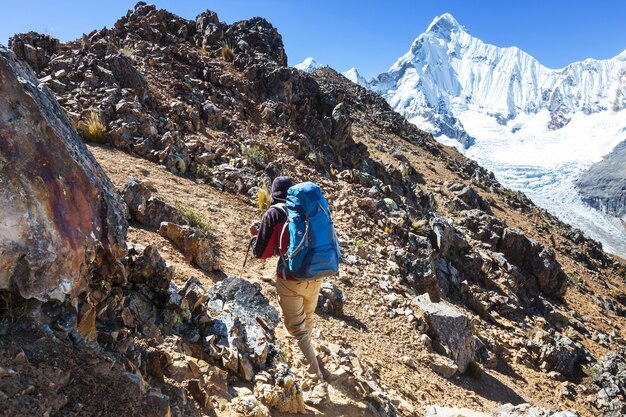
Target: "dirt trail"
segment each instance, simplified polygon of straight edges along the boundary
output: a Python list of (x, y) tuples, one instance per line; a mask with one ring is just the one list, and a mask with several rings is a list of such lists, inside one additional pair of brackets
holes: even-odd
[[(129, 230), (128, 241), (146, 245), (155, 243), (164, 259), (175, 267), (175, 279), (178, 284), (182, 284), (191, 276), (198, 276), (205, 285), (209, 286), (226, 276), (239, 275), (249, 239), (248, 225), (261, 216), (257, 208), (245, 201), (243, 197), (221, 192), (209, 185), (199, 184), (191, 180), (180, 177), (161, 169), (155, 164), (144, 159), (136, 158), (120, 151), (105, 147), (89, 146), (90, 150), (114, 183), (119, 188), (130, 178), (137, 178), (150, 184), (156, 188), (155, 195), (172, 204), (178, 202), (199, 212), (209, 220), (219, 248), (219, 264), (222, 271), (218, 273), (207, 273), (187, 262), (181, 252), (169, 241), (155, 232), (135, 225)], [(308, 408), (302, 415), (335, 417), (346, 416), (374, 416), (365, 401), (355, 401), (354, 392), (345, 394), (349, 388), (338, 385), (329, 387), (331, 404)], [(242, 277), (261, 283), (263, 291), (274, 307), (279, 308), (276, 298), (273, 282), (276, 260), (258, 261), (250, 254)], [(297, 345), (287, 336), (283, 326), (279, 325), (276, 336), (285, 349), (292, 365), (303, 359), (299, 351), (294, 353), (292, 347)], [(290, 415), (273, 411), (272, 416), (286, 416)], [(304, 365), (300, 363), (299, 371), (304, 370)]]

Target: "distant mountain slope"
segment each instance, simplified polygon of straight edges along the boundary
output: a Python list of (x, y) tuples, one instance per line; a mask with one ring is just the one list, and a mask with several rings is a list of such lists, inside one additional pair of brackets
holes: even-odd
[[(584, 169), (599, 161), (624, 139), (626, 126), (626, 51), (611, 59), (603, 60), (587, 59), (560, 69), (551, 69), (542, 65), (538, 60), (516, 47), (503, 48), (488, 44), (474, 37), (449, 14), (443, 14), (433, 20), (425, 32), (417, 37), (408, 51), (393, 64), (388, 71), (369, 81), (350, 78), (361, 85), (382, 95), (394, 109), (418, 127), (431, 132), (443, 143), (459, 147), (465, 154), (493, 172), (503, 184), (525, 193), (536, 203), (603, 243), (608, 250), (623, 255), (626, 251), (624, 227), (610, 217), (610, 211), (599, 212), (588, 205), (590, 201), (576, 192), (575, 180)], [(623, 197), (619, 192), (609, 198), (614, 202)]]
[(586, 171), (581, 174), (577, 182), (577, 188), (584, 201), (599, 210), (610, 215), (617, 217), (621, 217), (622, 221), (626, 221), (626, 140), (614, 148), (614, 150), (601, 161), (593, 165)]

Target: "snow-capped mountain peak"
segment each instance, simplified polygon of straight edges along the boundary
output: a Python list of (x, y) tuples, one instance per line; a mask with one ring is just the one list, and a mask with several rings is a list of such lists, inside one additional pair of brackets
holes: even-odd
[(549, 112), (548, 128), (554, 130), (565, 126), (576, 112), (590, 114), (612, 108), (619, 109), (626, 107), (626, 83), (622, 75), (626, 70), (626, 51), (611, 60), (588, 59), (557, 70), (547, 68), (534, 58), (516, 47), (503, 48), (488, 44), (472, 36), (447, 12), (434, 19), (425, 32), (416, 38), (408, 52), (397, 60), (386, 73), (381, 74), (369, 83), (369, 87), (385, 97), (393, 108), (414, 123), (438, 136), (444, 135), (468, 146), (473, 142), (459, 120), (459, 114), (470, 109), (487, 114), (503, 123), (522, 114), (536, 114), (544, 109)]
[(425, 33), (428, 33), (440, 35), (444, 37), (449, 37), (452, 31), (464, 31), (464, 29), (450, 13), (444, 13), (434, 19), (428, 27)]
[(299, 70), (305, 71), (306, 72), (310, 72), (317, 68), (319, 68), (323, 66), (323, 65), (319, 63), (312, 57), (307, 57), (305, 60), (300, 63), (295, 65), (294, 67)]
[(357, 69), (353, 67), (353, 68), (350, 69), (342, 73), (343, 77), (344, 76), (354, 83), (362, 86), (367, 87), (368, 83), (366, 79), (360, 75)]

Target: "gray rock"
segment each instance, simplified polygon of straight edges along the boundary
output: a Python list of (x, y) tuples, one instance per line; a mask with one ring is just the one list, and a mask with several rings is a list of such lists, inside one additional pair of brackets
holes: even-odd
[(459, 370), (458, 365), (451, 359), (444, 356), (437, 355), (431, 355), (429, 365), (430, 368), (439, 375), (447, 379), (455, 375)]
[(140, 245), (134, 244), (130, 244), (128, 254), (124, 261), (127, 266), (128, 274), (128, 281), (135, 284), (145, 284), (152, 290), (163, 295), (167, 294), (169, 286), (173, 276), (173, 268), (168, 266), (154, 245), (149, 245), (144, 248)]
[(189, 225), (188, 220), (180, 210), (173, 206), (168, 204), (152, 195), (152, 190), (143, 182), (135, 178), (130, 178), (120, 191), (121, 195), (128, 207), (131, 218), (135, 219), (142, 225), (153, 228), (158, 228), (162, 222), (168, 222), (183, 225)]
[(317, 307), (326, 313), (336, 317), (343, 317), (343, 308), (345, 301), (343, 293), (337, 285), (330, 281), (325, 281), (321, 286)]
[(586, 362), (587, 352), (581, 344), (573, 341), (569, 338), (557, 332), (550, 342), (542, 345), (539, 358), (541, 362), (545, 363), (547, 370), (556, 371), (568, 378), (573, 378), (581, 364)]
[(560, 297), (564, 295), (568, 285), (568, 280), (565, 273), (556, 259), (553, 250), (533, 240), (526, 237), (521, 231), (514, 229), (506, 228), (503, 233), (502, 237), (498, 246), (498, 250), (503, 253), (508, 261), (512, 264), (520, 268), (527, 280), (527, 286), (532, 292), (536, 289), (549, 296)]
[(465, 372), (470, 362), (475, 361), (476, 350), (475, 341), (470, 320), (463, 312), (451, 304), (443, 300), (437, 303), (433, 303), (427, 293), (414, 298), (412, 304), (416, 306), (421, 310), (428, 325), (431, 338), (433, 339), (434, 348), (440, 353), (444, 354), (454, 360), (458, 367), (460, 372)]
[(134, 66), (131, 59), (129, 57), (122, 55), (110, 55), (106, 60), (114, 77), (122, 88), (128, 88), (132, 89), (140, 101), (144, 101), (149, 95), (148, 85), (144, 78)]
[(489, 203), (482, 197), (477, 193), (473, 187), (469, 186), (465, 186), (457, 192), (453, 201), (459, 207), (464, 210), (473, 209), (479, 209), (490, 215), (493, 214)]
[(280, 317), (278, 312), (261, 292), (259, 284), (235, 277), (229, 277), (208, 289), (208, 300), (205, 305), (211, 313), (212, 320), (203, 330), (203, 335), (214, 335), (214, 339), (208, 336), (207, 341), (214, 340), (215, 346), (205, 344), (205, 348), (211, 354), (213, 350), (218, 349), (217, 356), (223, 361), (224, 365), (247, 380), (251, 380), (254, 375), (254, 369), (264, 370), (268, 357), (270, 344), (273, 340), (273, 330), (280, 321)]

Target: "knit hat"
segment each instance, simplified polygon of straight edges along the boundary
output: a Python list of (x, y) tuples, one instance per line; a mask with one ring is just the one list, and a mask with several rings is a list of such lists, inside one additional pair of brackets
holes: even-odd
[(293, 181), (290, 177), (284, 176), (280, 176), (275, 178), (272, 184), (271, 191), (271, 197), (273, 203), (278, 202), (286, 202), (287, 193), (288, 189), (294, 185)]

